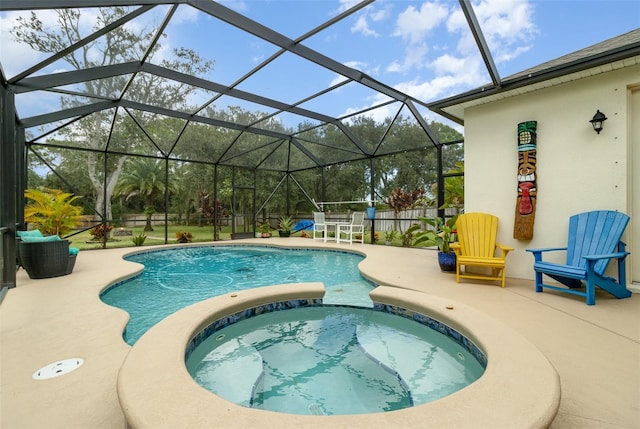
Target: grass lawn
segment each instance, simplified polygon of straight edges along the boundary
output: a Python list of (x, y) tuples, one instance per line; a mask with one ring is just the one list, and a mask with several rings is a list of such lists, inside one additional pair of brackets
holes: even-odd
[[(163, 225), (154, 226), (154, 231), (144, 232), (144, 226), (125, 228), (126, 230), (131, 231), (131, 235), (117, 235), (118, 228), (114, 228), (110, 234), (111, 237), (105, 246), (108, 248), (135, 247), (132, 238), (142, 233), (146, 236), (143, 247), (165, 244), (165, 230)], [(213, 226), (197, 226), (169, 225), (167, 233), (167, 244), (177, 243), (176, 232), (188, 232), (192, 234), (192, 242), (208, 242), (213, 241)], [(76, 247), (82, 250), (102, 249), (102, 243), (93, 239), (88, 230), (68, 237), (72, 247)], [(220, 234), (220, 240), (229, 240), (231, 235), (231, 226), (224, 227)], [(364, 237), (365, 245), (371, 242), (370, 232), (365, 232)], [(395, 239), (392, 243), (393, 246), (399, 246), (402, 244), (400, 239)], [(300, 237), (302, 232), (297, 232), (291, 236)], [(379, 245), (384, 245), (384, 240), (380, 240), (375, 243)], [(278, 231), (272, 231), (273, 236), (278, 236)], [(312, 234), (308, 230), (307, 234)]]
[[(132, 238), (143, 233), (146, 237), (143, 246), (148, 246), (165, 244), (165, 228), (161, 225), (154, 226), (154, 231), (144, 232), (144, 226), (125, 228), (126, 231), (131, 231), (131, 235), (118, 235), (117, 232), (120, 228), (114, 228), (110, 234), (110, 239), (106, 245), (107, 248), (126, 247), (135, 247)], [(191, 233), (193, 242), (213, 241), (213, 226), (197, 226), (169, 225), (167, 233), (167, 243), (177, 243), (176, 232), (183, 231)], [(94, 240), (89, 231), (86, 231), (67, 237), (72, 242), (71, 246), (76, 247), (82, 250), (98, 249), (102, 249), (102, 243)], [(221, 239), (230, 239), (231, 227), (223, 228), (223, 230), (220, 234)]]

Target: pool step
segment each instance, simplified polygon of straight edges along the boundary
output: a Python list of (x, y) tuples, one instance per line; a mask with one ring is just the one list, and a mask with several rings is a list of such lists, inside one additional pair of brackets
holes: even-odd
[(285, 323), (281, 328), (286, 339), (261, 351), (264, 361), (265, 373), (257, 385), (252, 407), (287, 413), (318, 415), (347, 414), (358, 414), (383, 411), (394, 405), (411, 406), (411, 399), (405, 386), (393, 372), (386, 369), (362, 352), (355, 337), (355, 327), (348, 321), (354, 316), (346, 314), (341, 317), (318, 320), (309, 320), (291, 329)]
[(194, 378), (199, 384), (220, 396), (232, 402), (245, 406), (249, 406), (256, 383), (261, 379), (263, 371), (263, 362), (261, 354), (253, 347), (235, 339), (232, 339), (219, 346), (208, 354), (194, 373)]
[[(430, 339), (431, 345), (415, 340), (414, 334), (410, 332), (403, 332), (387, 326), (372, 325), (370, 326), (359, 326), (356, 333), (360, 346), (371, 358), (390, 369), (396, 372), (411, 393), (414, 403), (418, 404), (429, 402), (460, 389), (476, 378), (465, 369), (465, 363), (468, 353), (463, 353), (461, 348), (444, 336), (434, 331)], [(420, 331), (424, 332), (424, 327), (416, 323), (416, 335)], [(478, 364), (478, 371), (482, 371)]]
[(323, 301), (324, 304), (339, 305), (351, 305), (372, 308), (373, 306), (373, 301), (368, 297), (372, 286), (366, 283), (358, 281), (353, 282), (347, 282), (334, 285), (326, 286), (326, 292)]

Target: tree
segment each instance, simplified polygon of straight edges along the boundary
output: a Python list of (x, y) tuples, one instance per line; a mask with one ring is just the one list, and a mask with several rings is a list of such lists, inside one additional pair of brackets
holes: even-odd
[[(83, 207), (83, 214), (92, 215), (95, 204), (95, 199), (91, 182), (86, 172), (86, 155), (79, 151), (65, 149), (50, 148), (44, 147), (32, 147), (32, 150), (47, 161), (47, 167), (40, 167), (40, 171), (47, 171), (43, 181), (43, 185), (48, 188), (55, 189), (61, 189), (76, 195), (82, 195), (81, 204)], [(30, 177), (28, 184), (30, 188), (37, 187), (37, 182), (32, 182)], [(52, 143), (64, 145), (64, 142), (52, 141)], [(30, 159), (30, 166), (33, 164)]]
[[(455, 207), (459, 209), (464, 206), (464, 176), (454, 176), (445, 178), (445, 207)], [(445, 172), (448, 174), (453, 174), (464, 173), (464, 163), (460, 162), (456, 162), (456, 168)]]
[[(141, 149), (138, 153), (148, 153), (154, 147), (139, 137), (143, 133), (134, 131), (139, 125), (145, 126), (145, 114), (141, 115), (137, 123), (127, 119), (129, 114), (118, 109), (94, 113), (76, 122), (73, 127), (66, 127), (60, 131), (70, 140), (82, 142), (85, 147), (93, 150), (85, 151), (87, 171), (94, 193), (96, 214), (104, 219), (112, 219), (111, 199), (126, 157), (118, 155), (100, 159), (99, 155), (107, 156), (107, 146), (114, 150), (125, 146), (130, 153), (134, 146), (148, 146), (147, 152)], [(141, 103), (154, 104), (169, 108), (184, 106), (189, 96), (197, 88), (175, 82), (171, 83), (147, 73), (139, 73), (129, 82), (129, 76), (124, 75), (82, 82), (87, 97), (71, 96), (61, 97), (61, 105), (66, 108), (85, 105), (96, 97), (116, 100), (123, 96), (122, 89), (128, 88), (126, 96)], [(65, 55), (63, 59), (72, 67), (77, 70), (143, 59), (155, 36), (156, 27), (128, 26), (119, 27)], [(79, 9), (55, 9), (58, 25), (48, 29), (33, 11), (28, 17), (20, 17), (10, 31), (16, 41), (25, 43), (37, 51), (50, 54), (60, 52), (70, 44), (83, 38), (85, 33), (80, 29), (81, 13)], [(177, 47), (169, 58), (161, 61), (159, 65), (191, 75), (208, 73), (214, 62), (203, 60), (195, 51)], [(126, 15), (129, 11), (124, 7), (96, 8), (97, 14), (92, 30), (96, 31)], [(151, 54), (162, 49), (158, 42), (151, 50)]]
[[(125, 196), (126, 200), (136, 196), (142, 196), (145, 205), (146, 223), (144, 231), (153, 231), (151, 223), (151, 217), (155, 211), (154, 204), (154, 199), (159, 196), (164, 194), (166, 189), (165, 184), (165, 169), (161, 160), (146, 158), (135, 158), (129, 162), (126, 169), (122, 173), (115, 190), (115, 194)], [(171, 175), (169, 175), (169, 191), (173, 190), (175, 181)]]
[(399, 187), (391, 192), (386, 202), (394, 210), (394, 223), (396, 223), (401, 212), (407, 209), (414, 208), (423, 201), (425, 193), (424, 189), (420, 188), (411, 192), (407, 192)]

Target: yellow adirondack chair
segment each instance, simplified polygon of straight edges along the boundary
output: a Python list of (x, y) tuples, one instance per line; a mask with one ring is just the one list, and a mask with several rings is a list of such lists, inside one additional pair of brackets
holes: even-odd
[[(485, 213), (466, 213), (459, 215), (456, 224), (458, 242), (451, 245), (456, 255), (456, 280), (459, 284), (460, 277), (465, 278), (487, 280), (496, 280), (501, 282), (501, 286), (505, 287), (505, 263), (507, 254), (514, 248), (496, 243), (498, 220), (496, 216)], [(467, 267), (471, 266), (478, 267), (485, 267), (491, 269), (491, 274), (475, 273), (467, 272)], [(461, 272), (461, 266), (466, 267)]]

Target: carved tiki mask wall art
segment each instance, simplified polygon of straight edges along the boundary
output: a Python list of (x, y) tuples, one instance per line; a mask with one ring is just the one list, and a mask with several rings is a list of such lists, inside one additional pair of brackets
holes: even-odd
[(521, 240), (529, 240), (533, 238), (533, 234), (536, 204), (537, 190), (536, 160), (537, 144), (537, 121), (529, 121), (518, 124), (518, 172), (517, 177), (518, 181), (516, 209), (514, 227), (514, 238)]

